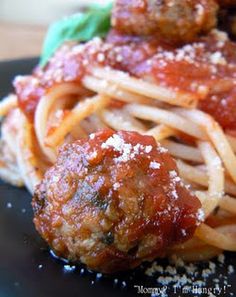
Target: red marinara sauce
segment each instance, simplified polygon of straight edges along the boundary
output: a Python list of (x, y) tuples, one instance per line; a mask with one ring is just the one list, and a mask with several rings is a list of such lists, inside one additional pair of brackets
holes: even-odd
[(33, 121), (36, 108), (41, 97), (45, 95), (49, 92), (51, 88), (60, 84), (68, 82), (76, 82), (80, 84), (81, 79), (83, 76), (85, 71), (83, 62), (84, 56), (80, 51), (73, 53), (73, 47), (69, 46), (62, 46), (62, 48), (56, 52), (55, 56), (51, 59), (45, 68), (42, 68), (39, 66), (35, 68), (31, 76), (17, 76), (14, 81), (14, 85), (16, 93), (18, 97), (19, 106), (24, 113), (30, 121)]
[(43, 180), (36, 190), (33, 200), (34, 220), (37, 230), (59, 256), (67, 258), (73, 261), (82, 261), (91, 269), (109, 273), (134, 268), (142, 262), (165, 255), (168, 248), (178, 243), (184, 242), (192, 237), (197, 226), (202, 220), (201, 203), (183, 184), (178, 174), (176, 163), (165, 149), (158, 145), (153, 137), (140, 135), (134, 132), (115, 132), (111, 130), (104, 130), (95, 134), (91, 134), (88, 139), (82, 139), (61, 148), (57, 162), (52, 168), (47, 171)]
[(84, 44), (74, 45), (64, 45), (55, 55), (44, 69), (38, 67), (31, 76), (17, 78), (14, 83), (16, 92), (19, 99), (19, 104), (24, 113), (32, 120), (40, 97), (47, 93), (50, 89), (58, 84), (70, 82), (81, 84), (81, 81), (86, 74), (91, 74), (94, 67), (100, 66), (104, 66), (119, 70), (136, 77), (179, 91), (184, 91), (197, 95), (199, 99), (199, 108), (213, 116), (221, 125), (225, 129), (236, 129), (236, 123), (235, 119), (236, 111), (235, 85), (236, 71), (236, 44), (230, 41), (225, 34), (216, 30), (190, 44), (186, 44), (176, 47), (154, 37), (141, 37), (124, 35), (114, 30), (111, 30), (105, 41), (100, 39), (96, 38)]
[(224, 92), (214, 95), (209, 96), (206, 100), (204, 100), (200, 101), (199, 106), (200, 109), (211, 115), (219, 122), (222, 127), (230, 133), (233, 133), (235, 137), (236, 125), (236, 87), (232, 87), (231, 90), (228, 90)]

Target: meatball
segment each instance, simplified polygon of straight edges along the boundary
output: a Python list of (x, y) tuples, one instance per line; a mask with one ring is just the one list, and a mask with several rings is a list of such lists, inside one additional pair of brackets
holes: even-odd
[(166, 249), (176, 243), (180, 243), (192, 237), (196, 227), (199, 223), (199, 214), (201, 207), (199, 200), (188, 191), (179, 178), (175, 162), (165, 150), (157, 144), (153, 137), (140, 135), (134, 132), (115, 132), (111, 130), (104, 130), (90, 135), (89, 139), (82, 139), (61, 148), (57, 162), (46, 174), (42, 182), (37, 188), (33, 199), (34, 221), (37, 230), (48, 243), (57, 255), (68, 259), (74, 262), (80, 261), (85, 264), (91, 269), (107, 273), (130, 269), (138, 266), (141, 262), (151, 260), (157, 257), (165, 255)]
[(236, 1), (234, 0), (218, 0), (217, 2), (219, 3), (220, 7), (236, 7)]
[(143, 0), (134, 0), (130, 1), (126, 0), (117, 0), (113, 10), (112, 25), (117, 29), (128, 34), (143, 35), (156, 35), (175, 43), (188, 42), (196, 38), (199, 34), (206, 33), (216, 26), (218, 6), (214, 0), (165, 0), (161, 1)]

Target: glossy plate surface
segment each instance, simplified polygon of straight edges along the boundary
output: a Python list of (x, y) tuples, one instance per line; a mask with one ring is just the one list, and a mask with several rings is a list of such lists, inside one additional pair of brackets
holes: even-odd
[[(81, 266), (73, 267), (68, 266), (63, 262), (52, 257), (47, 247), (42, 241), (35, 230), (32, 221), (31, 198), (25, 189), (18, 189), (10, 186), (4, 183), (0, 183), (0, 297), (80, 297), (95, 296), (99, 297), (134, 296), (150, 296), (152, 291), (153, 296), (200, 296), (196, 293), (202, 293), (201, 296), (206, 296), (214, 290), (214, 296), (236, 296), (236, 290), (235, 273), (228, 273), (233, 268), (228, 265), (236, 265), (236, 254), (230, 253), (227, 254), (223, 265), (219, 263), (217, 259), (212, 261), (211, 267), (216, 265), (215, 272), (205, 280), (206, 269), (209, 267), (209, 263), (201, 263), (197, 265), (196, 276), (192, 275), (188, 275), (190, 288), (184, 291), (184, 280), (178, 289), (174, 289), (173, 284), (166, 286), (157, 282), (157, 278), (164, 275), (158, 273), (152, 277), (148, 277), (144, 272), (146, 268), (140, 268), (135, 271), (123, 273), (113, 276), (106, 276), (89, 272)], [(11, 81), (15, 75), (29, 73), (33, 67), (37, 63), (37, 59), (27, 59), (0, 63), (0, 96), (2, 97), (11, 91)], [(207, 282), (201, 287), (197, 285), (198, 280)], [(134, 286), (140, 286), (140, 290), (145, 294), (138, 294), (138, 288)], [(160, 261), (165, 267), (167, 263)], [(217, 282), (219, 285), (219, 290), (217, 290)], [(178, 272), (182, 273), (183, 268)], [(169, 276), (167, 272), (164, 276)]]

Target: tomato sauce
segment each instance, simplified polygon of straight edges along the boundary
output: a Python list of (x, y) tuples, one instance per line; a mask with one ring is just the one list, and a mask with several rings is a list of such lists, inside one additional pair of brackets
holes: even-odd
[(135, 36), (131, 36), (123, 35), (112, 29), (105, 42), (97, 38), (85, 44), (75, 45), (64, 45), (55, 55), (44, 69), (37, 67), (32, 76), (21, 77), (16, 79), (14, 84), (17, 95), (19, 99), (19, 105), (26, 115), (32, 120), (38, 102), (41, 96), (47, 93), (50, 88), (58, 84), (68, 82), (77, 82), (81, 85), (81, 81), (85, 74), (90, 73), (94, 66), (106, 66), (123, 71), (133, 76), (177, 90), (184, 91), (198, 95), (199, 99), (199, 108), (210, 114), (220, 123), (223, 128), (232, 130), (236, 128), (235, 114), (236, 114), (235, 82), (236, 74), (236, 44), (228, 40), (227, 36), (223, 33), (218, 31), (213, 31), (208, 35), (199, 39), (192, 43), (177, 47), (151, 37), (143, 38)]
[(179, 177), (176, 164), (167, 151), (158, 145), (153, 137), (140, 135), (134, 132), (114, 132), (110, 130), (105, 130), (92, 135), (87, 139), (82, 139), (61, 148), (57, 163), (46, 173), (43, 181), (36, 191), (33, 201), (33, 206), (35, 214), (34, 222), (38, 231), (59, 256), (69, 257), (73, 254), (73, 259), (80, 260), (93, 269), (105, 272), (112, 272), (122, 269), (130, 269), (145, 261), (165, 254), (166, 250), (174, 244), (183, 242), (192, 237), (197, 226), (202, 220), (199, 200), (187, 190)]

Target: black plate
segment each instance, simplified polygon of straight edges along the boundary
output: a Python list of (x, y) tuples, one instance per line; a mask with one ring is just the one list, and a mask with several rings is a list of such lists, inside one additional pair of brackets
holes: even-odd
[[(197, 265), (196, 276), (188, 276), (193, 282), (189, 292), (185, 291), (181, 291), (182, 287), (174, 291), (173, 284), (166, 287), (161, 285), (157, 282), (157, 278), (162, 275), (159, 273), (152, 277), (148, 277), (144, 272), (147, 267), (143, 267), (131, 272), (121, 273), (115, 276), (106, 276), (90, 272), (80, 266), (71, 269), (69, 272), (64, 262), (53, 257), (46, 246), (35, 231), (32, 221), (31, 198), (25, 189), (18, 189), (10, 186), (2, 182), (0, 185), (0, 297), (60, 297), (99, 296), (103, 297), (118, 296), (136, 296), (138, 291), (137, 286), (143, 286), (143, 292), (146, 292), (145, 296), (149, 296), (148, 292), (153, 288), (153, 292), (160, 288), (169, 295), (162, 295), (157, 293), (156, 296), (196, 296), (197, 289), (201, 292), (209, 292), (218, 286), (216, 278), (219, 278), (219, 286), (222, 291), (215, 291), (215, 296), (236, 296), (236, 283), (234, 279), (234, 274), (228, 274), (228, 265), (232, 264), (236, 266), (236, 254), (228, 253), (226, 256), (225, 264), (220, 264), (217, 259), (213, 260), (213, 267), (216, 263), (216, 272), (206, 279), (206, 283), (201, 289), (196, 282), (198, 280), (205, 280), (204, 274), (210, 263), (201, 263)], [(36, 63), (38, 59), (25, 59), (27, 60), (13, 61), (0, 63), (0, 96), (6, 95), (11, 89), (11, 82), (14, 75), (29, 73), (32, 68)], [(208, 296), (208, 294), (201, 294), (201, 296)], [(164, 266), (168, 264), (161, 261)], [(180, 274), (184, 268), (180, 268)]]

